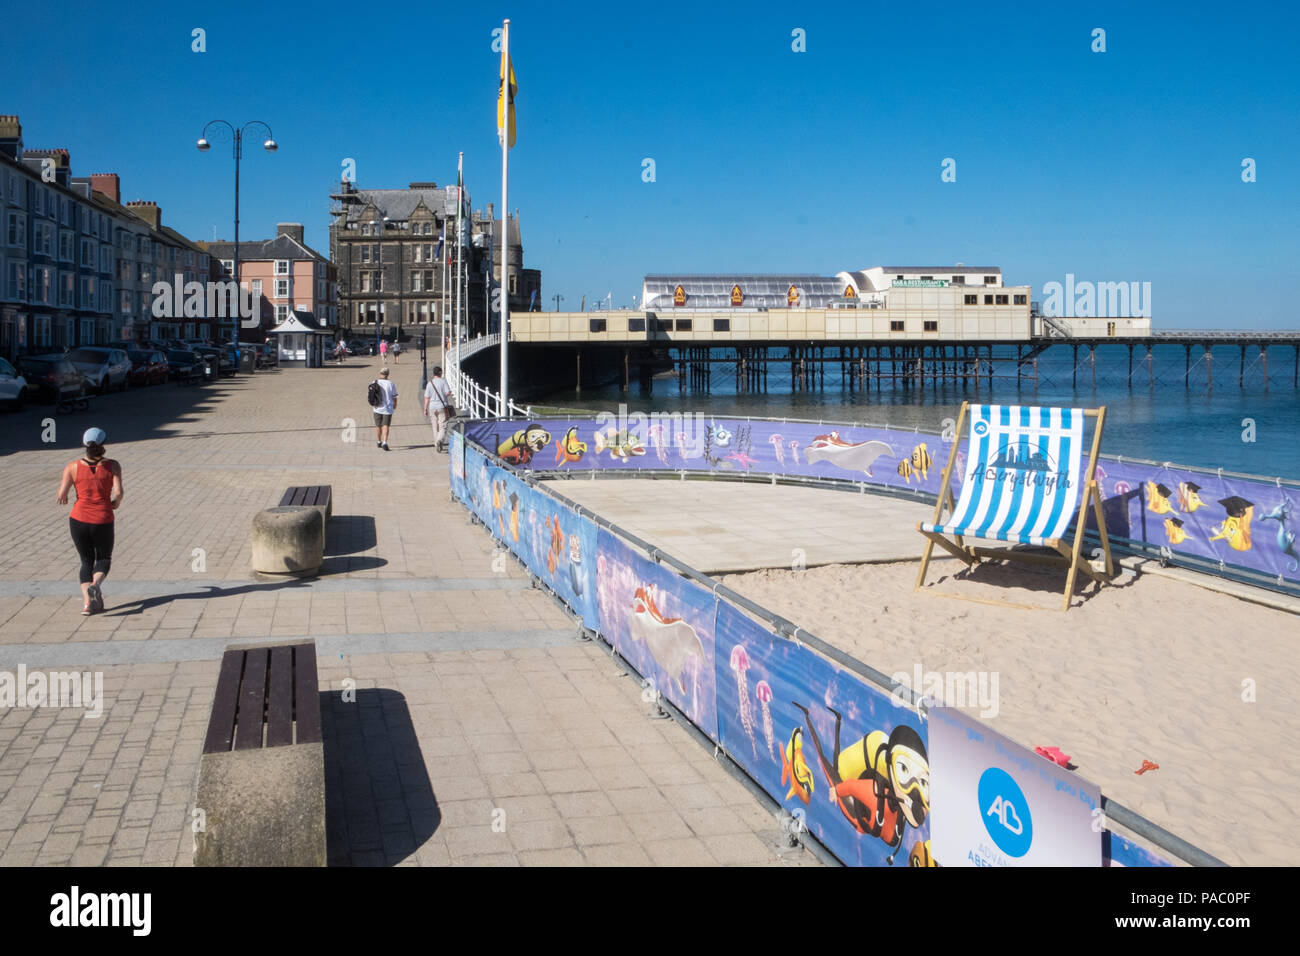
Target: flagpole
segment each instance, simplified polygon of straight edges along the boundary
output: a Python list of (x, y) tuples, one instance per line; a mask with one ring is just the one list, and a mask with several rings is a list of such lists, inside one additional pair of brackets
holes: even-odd
[(502, 198), (503, 230), (501, 276), (502, 302), (501, 321), (500, 374), (501, 417), (509, 417), (508, 381), (509, 299), (508, 266), (509, 250), (508, 160), (510, 127), (511, 93), (509, 87), (512, 69), (509, 53), (509, 32), (510, 22), (507, 18), (503, 23), (502, 46), (502, 88), (498, 97), (505, 97), (505, 114), (499, 118), (502, 153)]
[(442, 297), (441, 308), (442, 314), (443, 336), (447, 350), (452, 346), (452, 334), (451, 325), (448, 321), (448, 294), (449, 290), (447, 269), (450, 248), (446, 244), (446, 224), (444, 219), (441, 247), (439, 256), (442, 276)]

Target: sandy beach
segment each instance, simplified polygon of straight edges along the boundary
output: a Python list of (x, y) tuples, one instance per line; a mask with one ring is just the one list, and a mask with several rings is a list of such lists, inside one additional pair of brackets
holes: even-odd
[[(988, 723), (1027, 747), (1056, 746), (1071, 756), (1079, 774), (1099, 784), (1104, 794), (1232, 865), (1297, 865), (1300, 861), (1300, 768), (1288, 753), (1300, 736), (1293, 689), (1300, 683), (1299, 618), (1158, 575), (1128, 576), (1062, 613), (1057, 610), (1063, 575), (1020, 566), (989, 565), (956, 579), (957, 561), (933, 564), (926, 590), (913, 592), (917, 563), (825, 566), (798, 572), (766, 570), (724, 577), (724, 583), (884, 673), (923, 671), (998, 672), (999, 711)], [(1043, 609), (1025, 610), (958, 600), (956, 596), (1035, 604)], [(1135, 775), (1146, 759), (1160, 769)]]

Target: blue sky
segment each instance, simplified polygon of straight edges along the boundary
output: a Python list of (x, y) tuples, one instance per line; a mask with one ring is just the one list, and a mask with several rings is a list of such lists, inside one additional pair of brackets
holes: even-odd
[[(1041, 288), (1052, 280), (1150, 281), (1156, 327), (1296, 328), (1300, 271), (1300, 91), (1293, 40), (1300, 18), (1293, 7), (1225, 9), (1207, 4), (956, 4), (734, 5), (651, 3), (614, 9), (598, 4), (516, 3), (465, 10), (430, 3), (287, 3), (24, 5), (6, 16), (0, 59), (8, 64), (0, 111), (21, 115), (27, 147), (67, 147), (77, 176), (113, 170), (123, 176), (123, 199), (155, 199), (167, 223), (196, 239), (232, 236), (233, 175), (228, 146), (201, 155), (192, 145), (207, 119), (267, 120), (281, 146), (277, 155), (247, 149), (242, 169), (241, 239), (271, 235), (277, 221), (302, 221), (310, 244), (328, 252), (328, 199), (346, 158), (355, 158), (359, 187), (396, 187), (421, 179), (454, 184), (460, 149), (473, 205), (500, 204), (500, 153), (494, 132), (497, 67), (491, 32), (509, 15), (518, 86), (518, 144), (511, 152), (510, 206), (521, 211), (526, 265), (542, 269), (545, 308), (574, 308), (612, 291), (614, 305), (631, 305), (646, 272), (810, 272), (824, 274), (881, 264), (1000, 265), (1008, 282)], [(190, 51), (194, 27), (206, 29), (207, 53)], [(941, 183), (941, 161), (955, 158), (957, 182)], [(1106, 30), (1106, 53), (1092, 53), (1092, 30)], [(1256, 160), (1257, 182), (1242, 183), (1241, 163)], [(806, 32), (806, 53), (792, 52), (794, 29)], [(645, 158), (655, 160), (656, 182), (642, 182)]]

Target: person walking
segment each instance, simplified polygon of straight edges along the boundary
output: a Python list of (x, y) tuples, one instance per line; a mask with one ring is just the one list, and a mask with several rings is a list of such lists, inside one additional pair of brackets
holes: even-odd
[[(432, 376), (426, 386), (423, 398), (424, 416), (431, 419), (436, 451), (445, 451), (447, 423), (455, 415), (454, 400), (449, 384), (442, 376), (442, 368), (436, 365), (432, 371)], [(430, 417), (431, 406), (434, 413)]]
[(379, 378), (371, 384), (379, 388), (379, 404), (375, 404), (372, 396), (371, 405), (377, 432), (377, 447), (389, 451), (388, 439), (390, 424), (396, 408), (398, 394), (395, 384), (389, 380), (389, 369), (385, 367), (379, 371)]
[(386, 338), (380, 341), (379, 352), (382, 364), (387, 364), (387, 358), (389, 347)]
[(56, 502), (61, 505), (68, 504), (70, 491), (75, 487), (76, 499), (69, 517), (70, 532), (81, 561), (79, 580), (83, 596), (82, 615), (103, 612), (104, 604), (101, 586), (110, 569), (114, 540), (114, 511), (119, 508), (123, 496), (122, 471), (119, 462), (105, 458), (106, 433), (101, 429), (92, 427), (83, 434), (84, 457), (69, 463), (64, 467)]
[(346, 342), (341, 337), (336, 346), (336, 353), (337, 365), (343, 365), (346, 354)]

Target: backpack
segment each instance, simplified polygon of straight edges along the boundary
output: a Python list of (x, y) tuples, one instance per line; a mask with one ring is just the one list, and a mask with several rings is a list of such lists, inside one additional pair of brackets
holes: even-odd
[(383, 392), (376, 379), (368, 384), (367, 401), (370, 407), (375, 408), (383, 405), (384, 399)]

